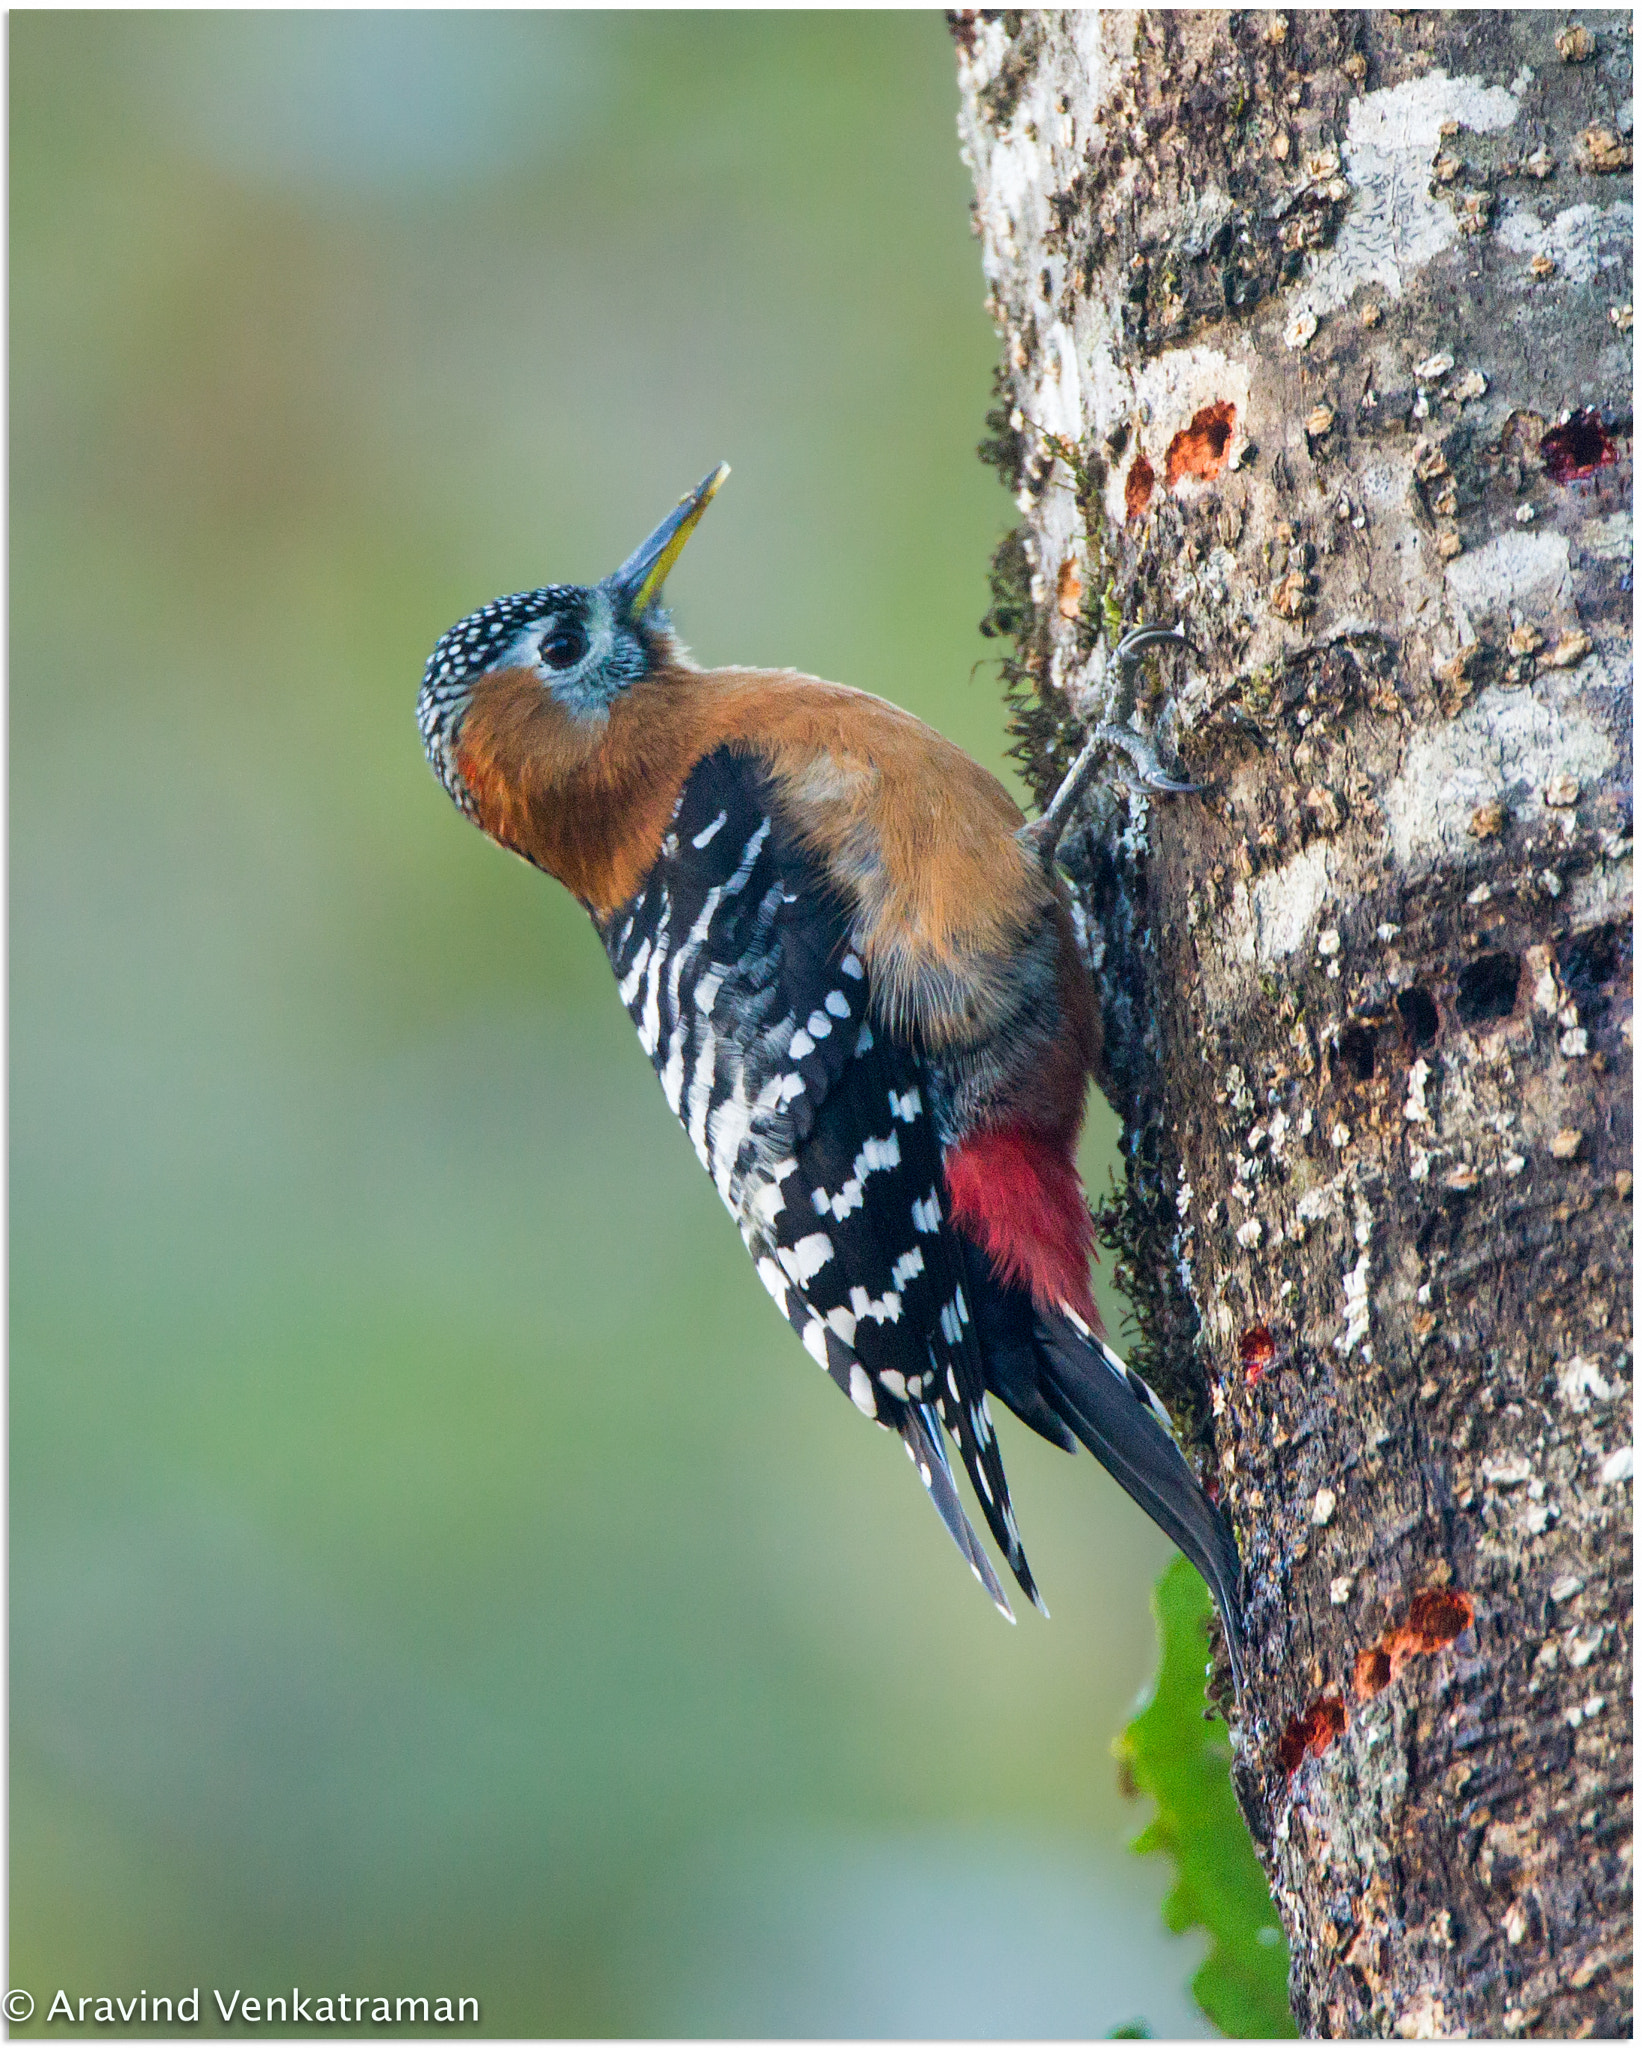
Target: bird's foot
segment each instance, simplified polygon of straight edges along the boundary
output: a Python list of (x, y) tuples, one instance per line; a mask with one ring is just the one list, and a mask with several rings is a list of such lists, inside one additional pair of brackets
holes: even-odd
[(1187, 644), (1183, 628), (1142, 624), (1124, 633), (1108, 660), (1116, 673), (1115, 684), (1103, 693), (1106, 715), (1090, 725), (1088, 740), (1042, 815), (1021, 829), (1017, 837), (1048, 871), (1052, 866), (1060, 838), (1094, 776), (1100, 757), (1111, 748), (1123, 753), (1136, 774), (1117, 778), (1121, 785), (1145, 794), (1195, 794), (1203, 785), (1173, 777), (1164, 766), (1155, 741), (1128, 723), (1134, 695), (1134, 671), (1145, 652), (1154, 646)]
[(1144, 654), (1153, 647), (1187, 645), (1186, 634), (1181, 626), (1166, 627), (1141, 623), (1122, 635), (1110, 658), (1116, 677), (1101, 718), (1092, 727), (1092, 738), (1123, 753), (1136, 772), (1135, 779), (1121, 778), (1125, 786), (1152, 794), (1194, 794), (1202, 785), (1177, 779), (1164, 767), (1155, 739), (1137, 730), (1130, 722), (1134, 695), (1134, 675)]
[(1136, 779), (1127, 785), (1149, 793), (1186, 794), (1199, 792), (1204, 785), (1171, 777), (1163, 765), (1152, 739), (1125, 724), (1103, 722), (1094, 728), (1092, 739), (1117, 749), (1126, 756), (1136, 771)]

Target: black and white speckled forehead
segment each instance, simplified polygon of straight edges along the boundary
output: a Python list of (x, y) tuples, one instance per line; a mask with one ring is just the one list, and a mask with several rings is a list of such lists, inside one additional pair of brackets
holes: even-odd
[(427, 665), (423, 687), (461, 683), (493, 667), (529, 625), (563, 608), (581, 594), (573, 586), (548, 586), (496, 598), (448, 629), (437, 642)]
[(549, 586), (496, 598), (452, 626), (438, 640), (427, 663), (418, 700), (418, 727), (428, 759), (457, 806), (472, 819), (477, 814), (454, 757), (453, 746), (473, 679), (496, 665), (530, 626), (566, 606), (580, 595), (572, 586)]

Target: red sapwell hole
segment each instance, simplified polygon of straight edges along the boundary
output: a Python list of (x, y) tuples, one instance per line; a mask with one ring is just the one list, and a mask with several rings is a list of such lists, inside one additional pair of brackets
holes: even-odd
[(1227, 401), (1216, 401), (1198, 410), (1187, 427), (1176, 434), (1169, 444), (1165, 459), (1165, 484), (1170, 490), (1185, 476), (1211, 481), (1224, 471), (1235, 418), (1235, 406)]
[(1314, 1699), (1301, 1714), (1290, 1721), (1278, 1741), (1278, 1759), (1286, 1775), (1291, 1777), (1307, 1756), (1320, 1757), (1345, 1729), (1348, 1716), (1343, 1701), (1335, 1694), (1323, 1694)]
[(1354, 1665), (1353, 1688), (1357, 1698), (1363, 1702), (1374, 1697), (1390, 1682), (1392, 1673), (1390, 1656), (1382, 1645), (1376, 1644), (1359, 1653)]
[(1455, 1640), (1474, 1621), (1474, 1602), (1470, 1595), (1454, 1589), (1430, 1588), (1415, 1594), (1404, 1622), (1386, 1632), (1377, 1643), (1359, 1653), (1354, 1665), (1353, 1686), (1359, 1700), (1368, 1700), (1384, 1689), (1415, 1657), (1433, 1654)]
[(1124, 495), (1126, 518), (1130, 520), (1139, 519), (1145, 514), (1151, 499), (1155, 478), (1154, 471), (1143, 453), (1138, 450), (1125, 478)]
[(1617, 459), (1615, 446), (1595, 410), (1583, 409), (1576, 412), (1565, 422), (1548, 430), (1541, 440), (1539, 452), (1553, 481), (1567, 483), (1592, 475), (1601, 467), (1612, 465)]
[(1270, 1330), (1264, 1326), (1255, 1326), (1244, 1332), (1239, 1341), (1239, 1358), (1244, 1370), (1245, 1383), (1251, 1386), (1257, 1384), (1274, 1359), (1276, 1348)]
[(1474, 1603), (1471, 1596), (1461, 1591), (1446, 1589), (1426, 1589), (1417, 1594), (1412, 1602), (1405, 1628), (1413, 1639), (1416, 1653), (1431, 1653), (1455, 1640), (1474, 1621)]

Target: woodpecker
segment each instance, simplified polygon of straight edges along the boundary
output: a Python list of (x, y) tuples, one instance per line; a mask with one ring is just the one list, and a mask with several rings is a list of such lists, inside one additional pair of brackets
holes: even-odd
[[(736, 1222), (761, 1279), (809, 1353), (864, 1415), (899, 1435), (954, 1542), (1001, 1611), (1013, 1620), (1007, 1596), (959, 1497), (945, 1443), (954, 1442), (987, 1526), (1026, 1597), (1043, 1606), (1022, 1546), (987, 1396), (994, 1393), (1030, 1428), (1070, 1452), (1080, 1440), (1196, 1565), (1215, 1594), (1240, 1682), (1240, 1563), (1230, 1527), (1200, 1486), (1153, 1391), (1107, 1344), (1089, 1282), (1094, 1228), (1073, 1158), (1088, 1083), (1100, 1060), (1100, 1017), (1054, 860), (1056, 841), (1101, 748), (1121, 746), (1150, 788), (1181, 789), (1128, 727), (1099, 726), (1045, 816), (1028, 824), (998, 781), (925, 724), (876, 695), (789, 671), (697, 667), (659, 600), (666, 577), (729, 470), (721, 464), (602, 583), (548, 586), (495, 599), (445, 632), (426, 665), (417, 715), (429, 761), (457, 807), (494, 840), (565, 885), (589, 913), (666, 1098)], [(1178, 633), (1143, 626), (1116, 648), (1119, 665)]]

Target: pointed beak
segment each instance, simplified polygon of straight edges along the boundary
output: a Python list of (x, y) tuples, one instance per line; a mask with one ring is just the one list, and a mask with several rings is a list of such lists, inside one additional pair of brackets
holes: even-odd
[(618, 600), (630, 618), (637, 618), (656, 600), (666, 578), (706, 508), (730, 471), (728, 463), (720, 463), (696, 488), (689, 493), (609, 579)]

